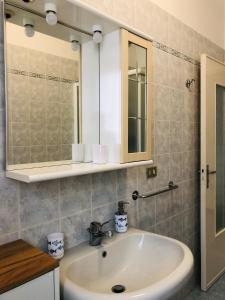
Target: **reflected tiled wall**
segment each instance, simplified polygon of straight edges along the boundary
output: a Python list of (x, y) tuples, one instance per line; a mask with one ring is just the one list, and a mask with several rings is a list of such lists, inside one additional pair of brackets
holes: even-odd
[(79, 74), (78, 61), (57, 56), (35, 50), (22, 47), (15, 45), (7, 44), (7, 51), (8, 81), (8, 118), (9, 130), (8, 139), (9, 143), (8, 154), (8, 163), (13, 164), (43, 162), (47, 161), (68, 160), (72, 159), (71, 144), (73, 143), (74, 129), (73, 121), (74, 117), (73, 112), (74, 101), (73, 97), (74, 87), (74, 83), (79, 81)]
[[(34, 244), (45, 248), (45, 234), (57, 230), (62, 230), (65, 234), (67, 248), (75, 245), (87, 239), (87, 233), (86, 228), (91, 220), (104, 221), (112, 217), (118, 200), (129, 200), (129, 225), (176, 238), (186, 243), (193, 250), (196, 260), (196, 266), (198, 271), (199, 245), (199, 180), (198, 176), (199, 160), (199, 107), (200, 103), (199, 90), (199, 66), (195, 61), (200, 59), (200, 53), (207, 53), (221, 60), (224, 60), (224, 51), (202, 36), (166, 13), (148, 0), (85, 0), (86, 3), (113, 17), (154, 37), (155, 39), (153, 51), (154, 73), (153, 87), (154, 91), (154, 118), (153, 122), (154, 130), (154, 161), (158, 168), (158, 176), (153, 179), (146, 179), (145, 167), (134, 168), (112, 172), (59, 180), (27, 185), (6, 179), (2, 171), (0, 186), (0, 238), (2, 243), (20, 236)], [(152, 191), (167, 185), (170, 179), (180, 185), (178, 190), (148, 199), (135, 202), (131, 200), (131, 193), (137, 189), (142, 192)], [(194, 77), (197, 81), (191, 90), (186, 90), (185, 81)], [(4, 115), (4, 92), (2, 87), (1, 92), (1, 111)], [(3, 59), (1, 55), (1, 70), (0, 75), (3, 80)], [(4, 128), (1, 124), (0, 138), (3, 139)], [(2, 141), (0, 159), (4, 149), (4, 145)]]

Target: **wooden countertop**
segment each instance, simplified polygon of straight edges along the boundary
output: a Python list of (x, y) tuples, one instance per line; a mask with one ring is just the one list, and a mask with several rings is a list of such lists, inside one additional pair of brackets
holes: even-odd
[(59, 262), (40, 250), (40, 249), (34, 247), (22, 240), (19, 240), (0, 246), (0, 294), (5, 292), (29, 281), (34, 279), (58, 267)]

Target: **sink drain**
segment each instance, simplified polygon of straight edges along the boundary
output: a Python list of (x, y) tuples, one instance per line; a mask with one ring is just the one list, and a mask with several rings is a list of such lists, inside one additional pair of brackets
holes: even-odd
[(122, 293), (126, 290), (125, 286), (121, 285), (116, 285), (112, 287), (112, 292), (115, 293)]

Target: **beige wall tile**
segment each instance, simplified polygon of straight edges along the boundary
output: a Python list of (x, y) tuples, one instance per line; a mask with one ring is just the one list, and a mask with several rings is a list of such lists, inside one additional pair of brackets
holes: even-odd
[(147, 0), (141, 0), (143, 1), (137, 0), (135, 0), (135, 15), (134, 19), (135, 19), (134, 23), (135, 27), (136, 28), (142, 32), (148, 34), (154, 38), (155, 38), (153, 30), (153, 9), (154, 5), (151, 1)]
[(111, 15), (112, 11), (112, 6), (113, 0), (83, 0), (83, 2), (95, 8), (101, 12), (107, 14), (107, 15)]
[(112, 0), (112, 16), (116, 19), (123, 23), (132, 27), (136, 26), (135, 25), (135, 5), (136, 1), (134, 0)]
[(168, 75), (169, 77), (168, 70), (168, 66), (169, 54), (168, 54), (165, 52), (156, 48), (153, 48), (153, 81), (155, 84), (168, 85)]
[(167, 45), (168, 43), (168, 31), (169, 17), (167, 13), (156, 5), (153, 5), (152, 14), (152, 34), (153, 36), (157, 41)]
[(168, 46), (176, 50), (177, 51), (181, 51), (182, 36), (182, 32), (180, 24), (180, 21), (178, 20), (174, 17), (169, 15), (168, 18)]

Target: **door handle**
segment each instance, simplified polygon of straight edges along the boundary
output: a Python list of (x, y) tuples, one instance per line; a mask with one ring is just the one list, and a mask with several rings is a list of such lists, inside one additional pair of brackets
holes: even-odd
[(216, 170), (210, 171), (209, 166), (208, 164), (206, 167), (206, 177), (207, 175), (206, 182), (207, 180), (206, 185), (206, 187), (209, 188), (209, 175), (211, 175), (216, 174)]

